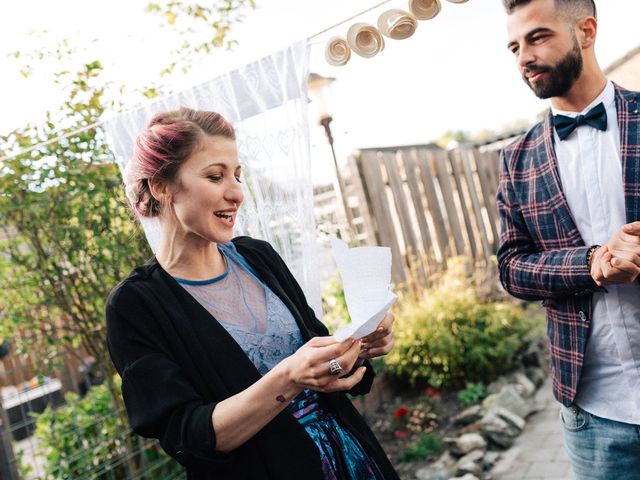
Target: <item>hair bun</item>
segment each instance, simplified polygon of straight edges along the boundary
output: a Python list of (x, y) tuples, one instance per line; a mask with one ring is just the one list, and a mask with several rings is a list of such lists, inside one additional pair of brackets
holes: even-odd
[(140, 200), (140, 196), (138, 190), (138, 189), (135, 184), (130, 184), (125, 186), (125, 195), (127, 199), (132, 205), (136, 205), (138, 204)]

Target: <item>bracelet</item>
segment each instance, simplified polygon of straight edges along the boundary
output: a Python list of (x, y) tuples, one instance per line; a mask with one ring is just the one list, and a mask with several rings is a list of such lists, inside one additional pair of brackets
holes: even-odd
[(586, 256), (586, 264), (590, 271), (591, 267), (592, 259), (593, 255), (598, 248), (600, 248), (600, 245), (592, 245), (588, 250)]

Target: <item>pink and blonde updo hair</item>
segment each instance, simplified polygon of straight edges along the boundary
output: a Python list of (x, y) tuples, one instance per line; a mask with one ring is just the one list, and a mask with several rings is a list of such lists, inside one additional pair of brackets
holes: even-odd
[(161, 204), (152, 196), (149, 184), (150, 178), (171, 183), (175, 180), (180, 167), (202, 143), (206, 136), (221, 136), (235, 141), (235, 132), (231, 124), (219, 113), (207, 111), (198, 111), (183, 107), (178, 110), (160, 113), (153, 117), (146, 129), (138, 135), (131, 160), (126, 169), (124, 177), (126, 197), (136, 217), (154, 217), (159, 215)]

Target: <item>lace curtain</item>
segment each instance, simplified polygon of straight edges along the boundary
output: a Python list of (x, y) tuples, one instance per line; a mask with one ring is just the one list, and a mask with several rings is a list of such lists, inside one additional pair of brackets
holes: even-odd
[[(105, 129), (119, 166), (122, 172), (132, 154), (135, 138), (155, 113), (185, 106), (195, 109), (217, 111), (233, 123), (236, 130), (239, 155), (243, 168), (245, 200), (238, 217), (235, 235), (248, 235), (266, 240), (281, 254), (304, 290), (310, 303), (320, 318), (321, 311), (314, 224), (307, 109), (308, 47), (306, 41), (302, 41), (274, 54), (201, 84), (133, 110), (122, 113), (106, 121)], [(143, 219), (142, 224), (151, 247), (155, 252), (159, 236), (159, 222), (155, 219)]]

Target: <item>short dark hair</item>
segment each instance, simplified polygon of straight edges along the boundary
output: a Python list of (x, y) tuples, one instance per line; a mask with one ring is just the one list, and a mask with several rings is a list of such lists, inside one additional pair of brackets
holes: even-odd
[[(565, 15), (573, 21), (576, 22), (588, 16), (597, 17), (597, 11), (594, 0), (554, 0), (556, 7), (560, 10), (564, 11)], [(507, 13), (510, 14), (517, 8), (530, 3), (536, 0), (502, 0)]]

